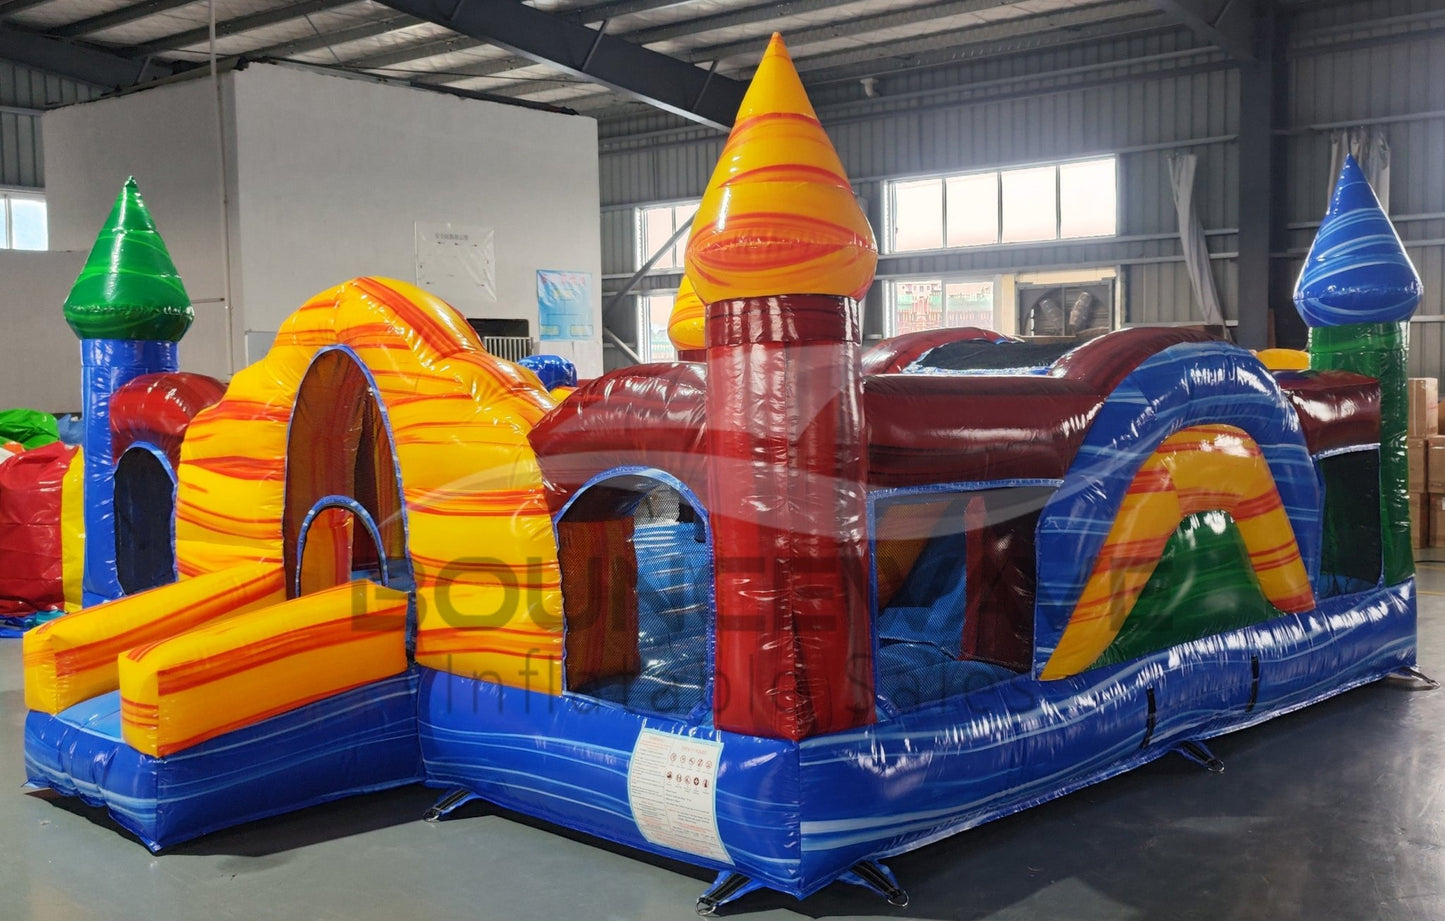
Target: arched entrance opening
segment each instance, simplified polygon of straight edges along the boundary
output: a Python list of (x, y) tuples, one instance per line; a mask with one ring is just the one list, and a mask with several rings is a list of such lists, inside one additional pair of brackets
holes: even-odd
[(317, 353), (299, 387), (288, 434), (283, 541), (288, 594), (293, 598), (365, 576), (395, 585), (411, 583), (411, 571), (406, 549), (405, 511), (391, 430), (371, 376), (349, 348), (333, 347)]
[(697, 721), (712, 711), (712, 542), (706, 510), (682, 482), (658, 470), (632, 469), (598, 477), (571, 500), (557, 521), (565, 612), (565, 681), (568, 692), (649, 714)]

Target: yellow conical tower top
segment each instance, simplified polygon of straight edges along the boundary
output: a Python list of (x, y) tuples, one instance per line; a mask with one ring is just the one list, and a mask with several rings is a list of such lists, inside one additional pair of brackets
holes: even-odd
[(705, 349), (707, 345), (705, 331), (705, 307), (689, 277), (684, 276), (676, 294), (668, 325), (668, 335), (674, 347), (680, 351)]
[(705, 192), (686, 248), (686, 268), (705, 303), (737, 298), (790, 294), (822, 294), (861, 298), (872, 282), (877, 256), (873, 233), (853, 194), (839, 158), (813, 110), (780, 35), (774, 34), (743, 100), (732, 131)]

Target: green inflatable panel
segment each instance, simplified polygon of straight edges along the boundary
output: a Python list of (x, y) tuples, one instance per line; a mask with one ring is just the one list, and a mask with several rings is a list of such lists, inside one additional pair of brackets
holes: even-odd
[(1309, 347), (1312, 369), (1351, 371), (1379, 379), (1381, 389), (1380, 495), (1385, 584), (1398, 584), (1414, 575), (1414, 560), (1409, 527), (1407, 433), (1408, 400), (1407, 389), (1408, 322), (1358, 324), (1310, 329)]
[(53, 443), (59, 440), (57, 422), (53, 415), (35, 410), (22, 408), (0, 411), (0, 442), (11, 441), (21, 443), (27, 450)]
[(134, 178), (127, 180), (64, 306), (65, 319), (81, 339), (110, 339), (177, 342), (184, 336), (194, 318), (192, 305), (166, 247), (140, 195)]
[(1182, 643), (1270, 620), (1283, 615), (1262, 594), (1238, 529), (1230, 515), (1220, 510), (1188, 515), (1170, 539), (1155, 570), (1114, 641), (1097, 660), (1094, 667), (1118, 664)]

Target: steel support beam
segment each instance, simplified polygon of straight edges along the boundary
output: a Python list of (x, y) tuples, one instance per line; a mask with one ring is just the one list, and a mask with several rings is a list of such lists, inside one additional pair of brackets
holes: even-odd
[(52, 0), (6, 0), (0, 3), (0, 22), (26, 10), (48, 3)]
[[(1094, 5), (1005, 20), (872, 45), (857, 51), (835, 51), (809, 57), (794, 56), (794, 63), (810, 84), (833, 81), (842, 73), (851, 79), (892, 70), (889, 59), (896, 54), (912, 67), (931, 63), (929, 53), (943, 48), (942, 63), (994, 54), (1010, 54), (1041, 47), (1075, 43), (1096, 34), (1109, 35), (1155, 28), (1163, 18), (1147, 0), (1109, 0)], [(872, 16), (799, 31), (787, 36), (795, 52), (807, 42), (876, 31), (917, 21), (921, 10), (945, 9), (951, 13), (972, 12), (1001, 5), (997, 0), (952, 0), (940, 4)], [(765, 39), (761, 37), (687, 51), (684, 59), (695, 62), (722, 61), (745, 53), (755, 60), (765, 46)], [(497, 90), (508, 96), (536, 91), (526, 87), (513, 91)]]
[(697, 0), (606, 0), (603, 2), (561, 11), (557, 15), (561, 18), (582, 23), (599, 22), (606, 19), (677, 6), (682, 6), (697, 2)]
[(510, 0), (378, 0), (392, 9), (451, 28), (460, 34), (492, 44), (532, 60), (638, 98), (659, 108), (725, 131), (730, 128), (745, 90), (744, 84), (639, 46)]
[[(448, 47), (437, 49), (443, 43), (433, 38), (387, 52), (345, 61), (345, 66), (366, 69), (382, 69), (445, 53), (487, 46), (487, 41), (457, 37), (451, 40)], [(613, 0), (606, 2), (574, 8), (552, 14), (556, 19), (581, 25), (665, 7), (683, 5), (693, 0)], [(536, 60), (514, 55), (508, 55), (438, 72), (435, 76), (417, 75), (427, 85), (499, 74), (536, 65)], [(634, 44), (646, 44), (629, 32), (616, 34), (627, 36)], [(827, 0), (824, 7), (837, 1)]]
[(0, 24), (0, 58), (12, 61), (92, 85), (112, 88), (132, 86), (146, 76), (165, 76), (174, 72), (174, 67), (168, 64), (120, 56), (93, 46), (50, 38), (37, 32), (6, 24)]
[[(1256, 43), (1257, 33), (1255, 22), (1255, 0), (1152, 0), (1158, 8), (1186, 25), (1202, 40), (1219, 47), (1236, 60), (1252, 60), (1261, 56), (1261, 47)], [(1273, 8), (1273, 0), (1260, 0), (1260, 6)]]
[(1282, 42), (1276, 32), (1276, 24), (1271, 2), (1262, 3), (1262, 15), (1255, 20), (1256, 31), (1249, 44), (1264, 54), (1241, 61), (1238, 88), (1239, 122), (1237, 207), (1238, 211), (1237, 308), (1237, 341), (1243, 346), (1256, 349), (1268, 347), (1271, 338), (1270, 307), (1276, 306), (1276, 320), (1288, 324), (1291, 311), (1287, 302), (1271, 304), (1271, 295), (1275, 290), (1270, 253), (1282, 247), (1283, 224), (1277, 199), (1286, 190), (1280, 175), (1282, 157), (1276, 143), (1275, 126), (1282, 124), (1287, 91)]

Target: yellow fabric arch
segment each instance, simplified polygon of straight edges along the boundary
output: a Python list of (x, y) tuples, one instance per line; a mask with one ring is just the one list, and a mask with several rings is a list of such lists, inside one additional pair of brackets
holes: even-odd
[[(530, 374), (488, 354), (467, 322), (444, 302), (405, 282), (363, 276), (321, 293), (299, 308), (283, 325), (265, 359), (235, 375), (222, 401), (199, 414), (188, 429), (178, 471), (176, 546), (181, 576), (194, 576), (257, 560), (281, 562), (287, 427), (300, 383), (317, 351), (336, 344), (350, 348), (370, 372), (391, 425), (407, 514), (408, 548), (416, 575), (419, 624), (416, 659), (424, 665), (511, 684), (560, 688), (561, 600), (557, 555), (541, 475), (527, 437), (531, 428), (556, 404)], [(537, 679), (539, 667), (552, 674)]]
[(1167, 542), (1187, 515), (1222, 509), (1234, 517), (1265, 598), (1282, 611), (1303, 612), (1314, 608), (1314, 597), (1293, 531), (1266, 461), (1257, 444), (1243, 430), (1226, 424), (1190, 427), (1166, 439), (1142, 465), (1131, 484), (1058, 645), (1040, 676), (1046, 679), (1068, 677), (1089, 668), (1115, 639), (1156, 567)]

